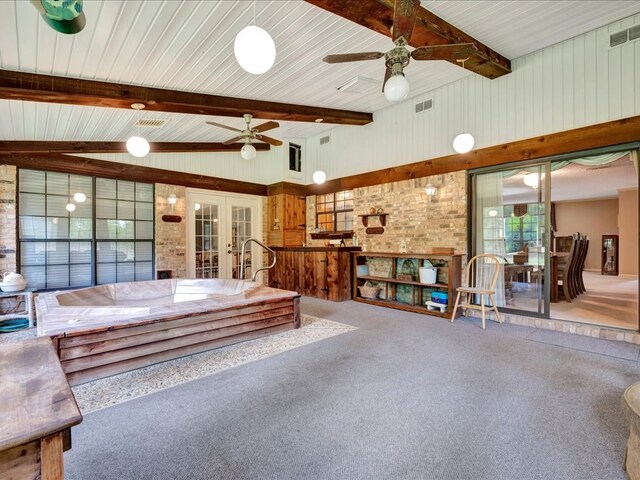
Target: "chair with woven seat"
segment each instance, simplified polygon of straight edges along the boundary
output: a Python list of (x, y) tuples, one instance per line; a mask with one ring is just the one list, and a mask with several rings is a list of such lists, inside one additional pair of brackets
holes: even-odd
[[(465, 271), (466, 286), (457, 287), (457, 294), (452, 316), (450, 321), (454, 322), (458, 307), (462, 308), (464, 316), (468, 309), (481, 311), (482, 325), (482, 329), (486, 329), (485, 317), (487, 308), (494, 311), (496, 319), (499, 323), (503, 322), (498, 311), (494, 296), (496, 284), (499, 276), (501, 263), (499, 257), (489, 254), (480, 254), (472, 258), (467, 265)], [(480, 305), (473, 302), (476, 295), (480, 297)], [(486, 296), (490, 301), (491, 305), (487, 305), (485, 301)], [(460, 299), (464, 293), (465, 297), (461, 303)]]

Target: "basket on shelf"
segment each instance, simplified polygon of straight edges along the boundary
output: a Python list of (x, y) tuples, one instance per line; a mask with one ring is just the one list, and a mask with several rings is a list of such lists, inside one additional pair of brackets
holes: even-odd
[(372, 299), (376, 299), (380, 293), (381, 289), (380, 287), (372, 286), (368, 281), (363, 285), (358, 287), (361, 296), (365, 298)]

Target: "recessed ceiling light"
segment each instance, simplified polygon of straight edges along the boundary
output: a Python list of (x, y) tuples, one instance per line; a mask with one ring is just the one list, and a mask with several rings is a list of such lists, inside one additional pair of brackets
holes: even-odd
[(323, 118), (319, 118), (315, 119), (316, 124), (317, 123), (319, 123), (323, 122)]

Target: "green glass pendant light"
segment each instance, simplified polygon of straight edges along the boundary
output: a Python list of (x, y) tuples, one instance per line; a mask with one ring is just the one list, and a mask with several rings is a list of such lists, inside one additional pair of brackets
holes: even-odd
[(68, 34), (74, 34), (82, 31), (86, 24), (86, 18), (83, 9), (83, 0), (31, 0), (31, 2), (40, 13), (45, 22), (55, 30), (61, 33)]

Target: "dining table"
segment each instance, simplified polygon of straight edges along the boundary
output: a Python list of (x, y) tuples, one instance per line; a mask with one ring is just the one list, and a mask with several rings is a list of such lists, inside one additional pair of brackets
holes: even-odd
[[(527, 282), (531, 283), (531, 273), (538, 271), (544, 271), (544, 252), (530, 252), (527, 254), (507, 254), (506, 258), (512, 263), (505, 266), (505, 276), (515, 275), (516, 277), (520, 274), (525, 274)], [(558, 278), (558, 273), (559, 265), (566, 263), (569, 253), (567, 252), (550, 252), (551, 274), (551, 282), (550, 303), (558, 303), (559, 299)], [(526, 261), (517, 263), (513, 262), (518, 258), (526, 258)]]

